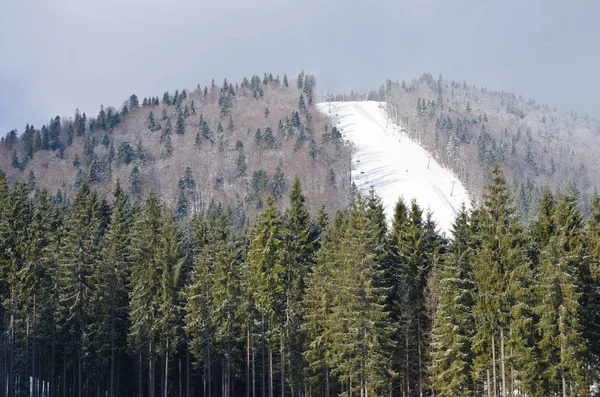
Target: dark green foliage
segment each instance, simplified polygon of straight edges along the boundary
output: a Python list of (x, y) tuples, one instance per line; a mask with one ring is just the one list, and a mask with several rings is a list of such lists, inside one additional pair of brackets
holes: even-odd
[[(59, 396), (64, 381), (72, 395), (154, 395), (160, 383), (162, 395), (184, 395), (189, 372), (190, 394), (213, 395), (283, 394), (340, 395), (404, 396), (571, 395), (587, 395), (598, 374), (598, 299), (600, 198), (592, 197), (588, 224), (576, 204), (579, 196), (572, 190), (540, 193), (536, 220), (525, 229), (516, 212), (501, 172), (495, 168), (481, 208), (459, 211), (449, 244), (438, 234), (431, 213), (424, 213), (416, 202), (397, 201), (390, 228), (380, 199), (372, 190), (365, 198), (355, 189), (351, 207), (338, 212), (331, 223), (323, 205), (311, 220), (298, 177), (294, 181), (282, 216), (268, 193), (278, 193), (282, 199), (287, 189), (281, 162), (271, 181), (263, 169), (251, 175), (252, 205), (263, 210), (249, 229), (244, 212), (248, 202), (227, 208), (213, 200), (203, 203), (191, 166), (184, 169), (172, 207), (167, 209), (152, 192), (143, 206), (141, 170), (133, 166), (128, 184), (134, 205), (117, 181), (111, 204), (88, 186), (94, 163), (100, 164), (92, 148), (98, 144), (89, 136), (90, 174), (79, 173), (79, 188), (71, 203), (59, 190), (54, 197), (36, 187), (34, 173), (10, 186), (0, 171), (0, 333), (2, 385), (14, 395), (26, 395), (29, 387), (41, 396), (40, 383), (30, 384), (27, 379), (41, 379)], [(240, 157), (245, 149), (241, 139), (234, 147)]]
[(135, 153), (134, 148), (128, 143), (130, 142), (124, 142), (119, 145), (117, 153), (117, 158), (118, 164), (130, 164), (135, 158)]
[(181, 110), (179, 110), (177, 114), (176, 129), (176, 133), (180, 135), (183, 135), (185, 131), (185, 120), (183, 114)]
[(165, 157), (170, 157), (173, 153), (173, 147), (171, 139), (171, 135), (167, 135), (165, 141)]
[(141, 175), (138, 167), (134, 166), (129, 177), (130, 191), (135, 200), (138, 201), (141, 199), (143, 183)]
[(271, 183), (271, 194), (276, 201), (281, 198), (286, 188), (286, 183), (285, 176), (282, 169), (283, 165), (281, 161), (279, 161), (274, 173)]

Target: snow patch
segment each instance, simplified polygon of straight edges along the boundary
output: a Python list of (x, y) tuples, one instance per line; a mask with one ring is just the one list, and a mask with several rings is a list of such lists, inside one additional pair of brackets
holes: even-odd
[(468, 193), (458, 178), (450, 171), (442, 166), (423, 148), (404, 133), (402, 128), (394, 124), (387, 118), (384, 102), (362, 101), (364, 102), (334, 102), (317, 104), (317, 108), (323, 113), (329, 116), (344, 138), (354, 144), (351, 177), (361, 192), (368, 192), (372, 186), (382, 199), (387, 219), (391, 222), (395, 205), (399, 198), (403, 197), (408, 205), (414, 197), (425, 211), (430, 210), (441, 231), (448, 232), (463, 202), (467, 209), (471, 208)]

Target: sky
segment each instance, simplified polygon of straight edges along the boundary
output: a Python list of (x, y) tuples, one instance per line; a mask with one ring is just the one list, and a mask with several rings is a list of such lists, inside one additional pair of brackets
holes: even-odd
[(119, 107), (133, 92), (140, 97), (162, 95), (163, 91), (209, 85), (213, 77), (218, 84), (226, 77), (234, 83), (244, 77), (267, 72), (295, 77), (302, 69), (317, 76), (318, 91), (335, 93), (376, 89), (387, 79), (408, 80), (427, 72), (449, 79), (519, 94), (564, 110), (573, 110), (600, 118), (600, 23), (600, 2), (593, 0), (488, 0), (320, 0), (168, 0), (0, 0), (0, 135), (16, 127), (21, 134), (27, 122), (39, 127), (57, 115), (70, 118), (77, 108), (94, 117), (102, 105)]

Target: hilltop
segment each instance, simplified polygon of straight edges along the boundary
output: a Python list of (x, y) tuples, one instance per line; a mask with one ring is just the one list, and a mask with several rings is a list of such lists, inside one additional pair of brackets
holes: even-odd
[(367, 98), (387, 102), (386, 109), (391, 120), (402, 126), (406, 133), (432, 154), (436, 160), (453, 171), (460, 179), (477, 202), (481, 200), (485, 184), (489, 182), (493, 166), (498, 164), (503, 171), (512, 190), (519, 211), (529, 218), (536, 212), (543, 187), (548, 186), (553, 189), (573, 188), (579, 196), (579, 203), (587, 214), (589, 206), (589, 201), (600, 179), (600, 161), (597, 144), (600, 134), (600, 120), (573, 112), (565, 112), (512, 93), (490, 90), (463, 82), (451, 81), (425, 73), (419, 78), (403, 81), (387, 80), (378, 90), (365, 94), (354, 93), (335, 97), (335, 100), (363, 100)]
[(336, 136), (332, 136), (327, 117), (314, 108), (315, 78), (303, 72), (293, 81), (266, 72), (261, 79), (257, 74), (235, 85), (225, 80), (222, 85), (198, 86), (193, 90), (182, 90), (142, 99), (133, 95), (118, 108), (102, 107), (96, 117), (90, 117), (78, 110), (72, 118), (57, 116), (39, 129), (27, 125), (22, 136), (14, 129), (0, 143), (0, 167), (6, 174), (8, 180), (27, 179), (54, 192), (58, 190), (69, 197), (86, 180), (101, 193), (109, 196), (117, 179), (134, 200), (142, 201), (152, 190), (166, 203), (177, 211), (187, 213), (207, 210), (211, 202), (231, 206), (252, 219), (269, 193), (278, 199), (285, 195), (296, 175), (301, 179), (311, 210), (316, 210), (317, 203), (324, 203), (329, 211), (346, 205), (350, 188), (349, 151)]

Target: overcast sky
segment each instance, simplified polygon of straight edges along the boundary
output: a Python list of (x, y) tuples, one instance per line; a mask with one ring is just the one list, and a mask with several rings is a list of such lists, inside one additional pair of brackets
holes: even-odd
[(600, 2), (593, 0), (492, 0), (488, 1), (446, 0), (313, 0), (297, 1), (275, 0), (36, 0), (0, 0), (0, 134), (15, 128), (22, 132), (27, 122), (39, 127), (55, 115), (72, 116), (76, 107), (95, 117), (101, 104), (119, 106), (134, 92), (140, 97), (161, 95), (165, 91), (210, 84), (211, 77), (220, 83), (226, 76), (231, 82), (264, 71), (295, 76), (302, 69), (316, 75), (320, 91), (338, 92), (376, 88), (386, 79), (411, 79), (426, 71), (491, 89), (510, 91), (562, 109), (573, 110), (600, 117), (600, 23)]

